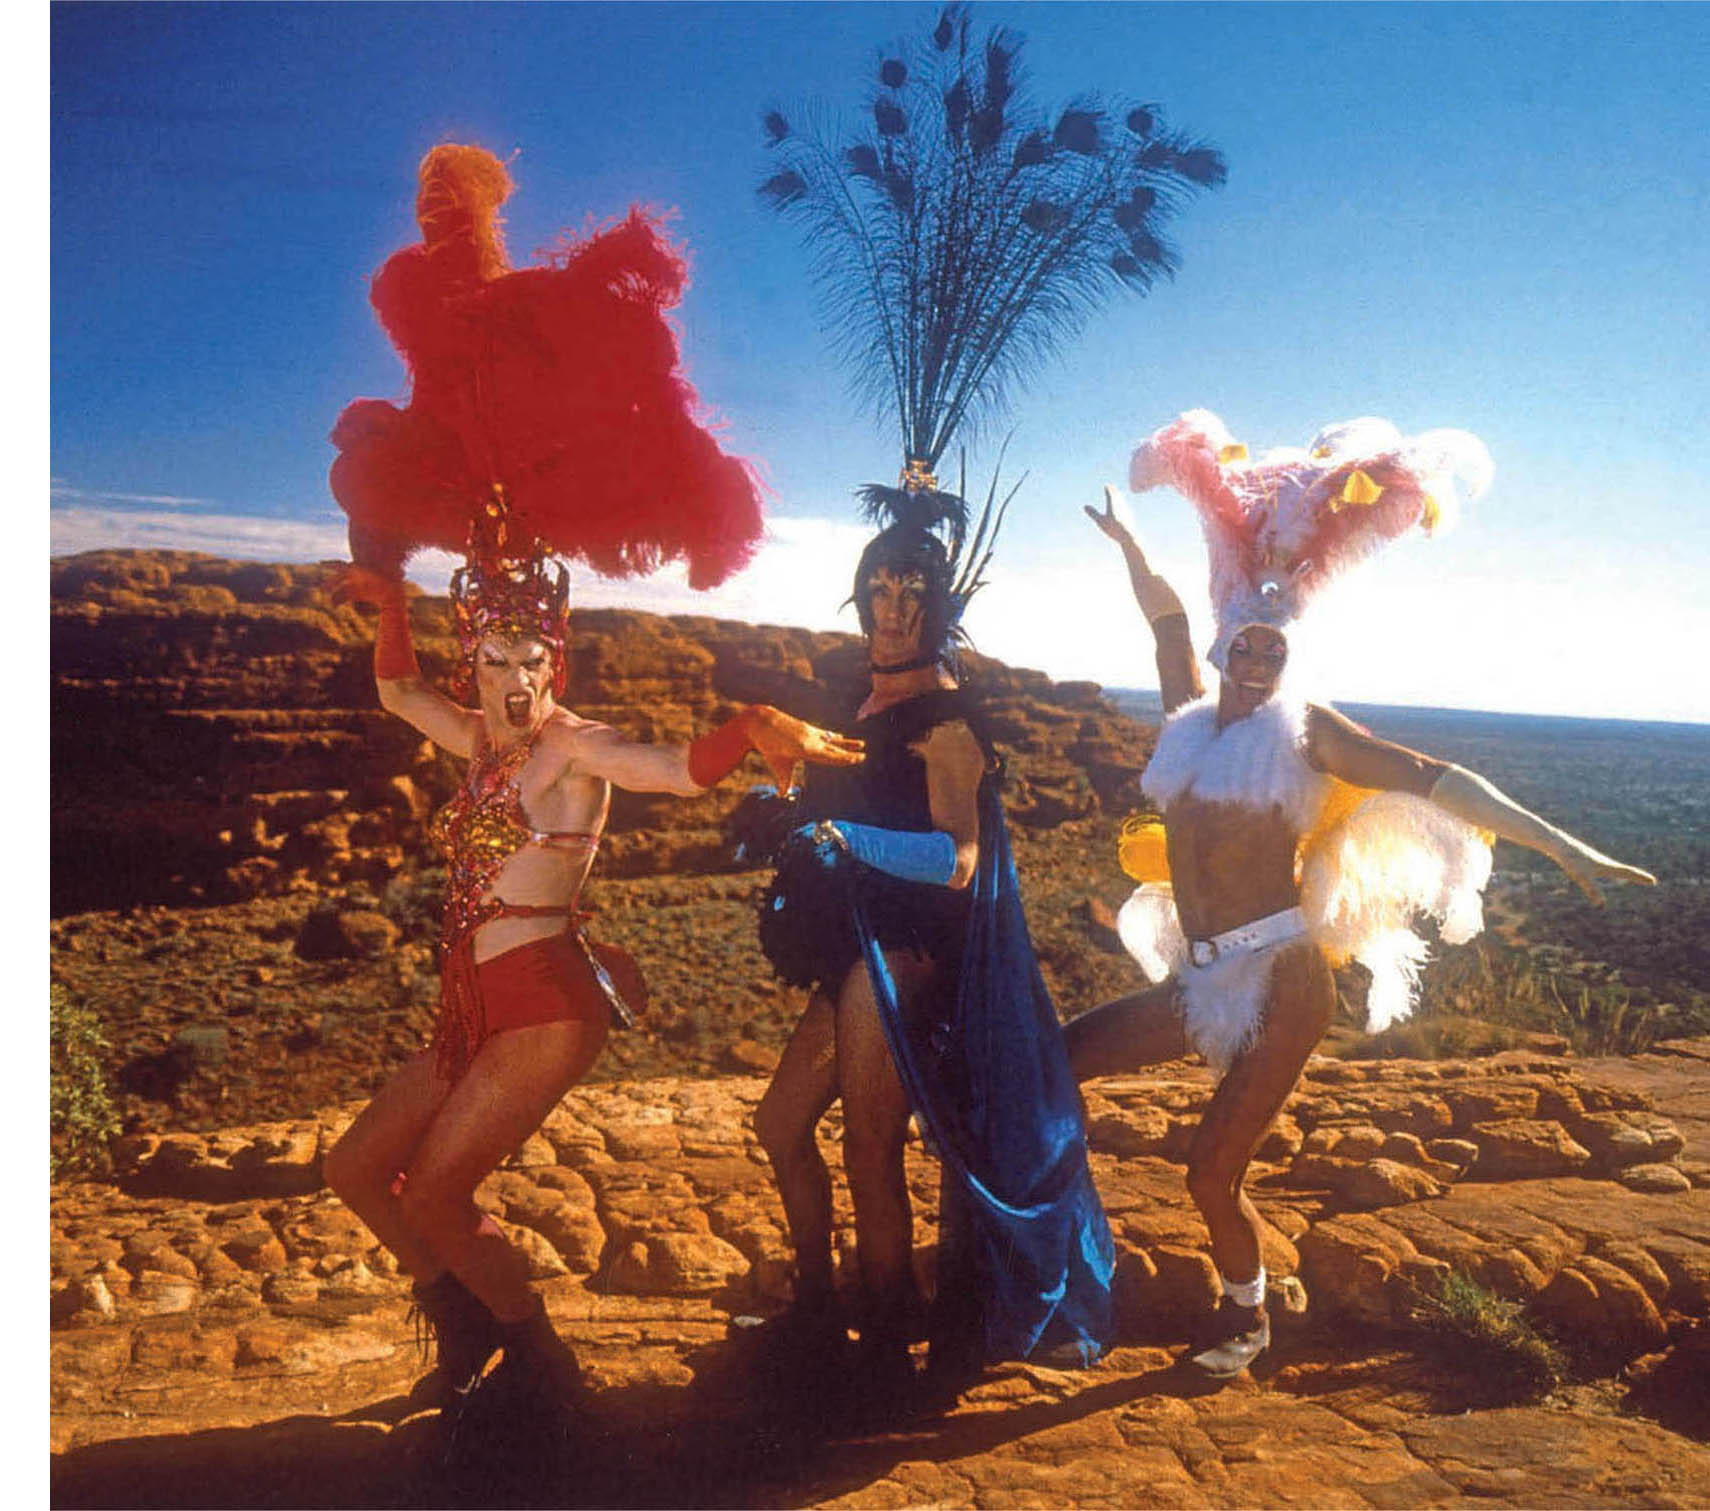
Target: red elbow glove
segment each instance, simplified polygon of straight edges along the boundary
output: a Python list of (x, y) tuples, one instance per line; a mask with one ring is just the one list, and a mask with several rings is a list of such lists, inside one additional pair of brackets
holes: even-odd
[(691, 743), (687, 750), (687, 769), (691, 780), (703, 789), (712, 787), (737, 768), (753, 745), (753, 732), (756, 716), (752, 709), (745, 709), (721, 726)]
[(376, 678), (382, 680), (420, 679), (421, 673), (413, 642), (407, 606), (400, 586), (396, 594), (388, 596), (380, 605), (376, 632), (374, 664)]
[(380, 680), (416, 679), (421, 675), (413, 643), (402, 579), (355, 564), (342, 568), (333, 579), (332, 596), (335, 603), (371, 603), (379, 610), (375, 644), (375, 675)]

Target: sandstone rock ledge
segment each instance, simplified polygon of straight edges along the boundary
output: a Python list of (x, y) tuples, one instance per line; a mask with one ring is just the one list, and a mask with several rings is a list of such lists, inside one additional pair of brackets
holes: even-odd
[[(998, 1367), (953, 1412), (898, 1432), (828, 1443), (794, 1441), (756, 1412), (738, 1352), (725, 1339), (732, 1314), (775, 1307), (789, 1291), (783, 1218), (748, 1126), (759, 1078), (635, 1080), (579, 1089), (483, 1191), (483, 1201), (522, 1238), (557, 1321), (574, 1339), (598, 1394), (590, 1440), (572, 1462), (529, 1464), (517, 1484), (448, 1482), (424, 1417), (398, 1419), (417, 1364), (402, 1279), (318, 1180), (318, 1156), (354, 1108), (304, 1124), (134, 1141), (119, 1188), (87, 1184), (55, 1188), (52, 1237), (54, 1502), (61, 1505), (415, 1505), (442, 1504), (979, 1506), (1488, 1505), (1689, 1505), (1710, 1503), (1710, 1446), (1619, 1408), (1619, 1376), (1673, 1379), (1676, 1408), (1703, 1386), (1710, 1313), (1710, 1175), (1696, 1122), (1683, 1134), (1628, 1070), (1619, 1086), (1555, 1061), (1510, 1055), (1483, 1062), (1351, 1064), (1319, 1059), (1263, 1150), (1256, 1188), (1276, 1290), (1278, 1345), (1262, 1379), (1196, 1396), (1169, 1363), (1214, 1286), (1179, 1161), (1209, 1079), (1186, 1064), (1087, 1088), (1095, 1171), (1118, 1237), (1121, 1345), (1094, 1371)], [(1579, 1357), (1581, 1380), (1539, 1406), (1477, 1409), (1479, 1388), (1408, 1328), (1421, 1294), (1450, 1268), (1521, 1304)], [(936, 1168), (916, 1147), (908, 1168), (928, 1267)], [(1622, 1179), (1649, 1166), (1676, 1172), (1678, 1183)], [(1710, 1422), (1668, 1418), (1702, 1436)]]

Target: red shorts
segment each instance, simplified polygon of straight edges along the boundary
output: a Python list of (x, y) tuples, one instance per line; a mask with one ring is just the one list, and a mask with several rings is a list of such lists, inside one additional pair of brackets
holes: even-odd
[[(611, 1008), (575, 935), (565, 932), (522, 944), (481, 963), (474, 962), (470, 942), (463, 942), (448, 953), (442, 967), (441, 1013), (433, 1044), (442, 1071), (454, 1079), (461, 1075), (487, 1039), (499, 1032), (570, 1020), (607, 1028)], [(608, 945), (593, 946), (628, 1003), (638, 1008), (641, 1000), (640, 975), (629, 955)]]

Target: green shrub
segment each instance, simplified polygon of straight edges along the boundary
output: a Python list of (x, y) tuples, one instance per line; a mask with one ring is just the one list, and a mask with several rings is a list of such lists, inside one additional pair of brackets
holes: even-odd
[(1490, 1404), (1514, 1404), (1541, 1400), (1567, 1377), (1568, 1359), (1560, 1348), (1530, 1325), (1520, 1304), (1503, 1299), (1462, 1272), (1449, 1269), (1435, 1286), (1419, 1290), (1416, 1317), (1441, 1346), (1444, 1359), (1475, 1385), (1478, 1395)]
[(1561, 1030), (1578, 1054), (1586, 1056), (1641, 1054), (1672, 1032), (1672, 1009), (1666, 1004), (1658, 1005), (1636, 999), (1632, 993), (1618, 988), (1582, 986), (1564, 993), (1559, 982), (1551, 982), (1551, 990), (1560, 1018)]
[[(1585, 981), (1570, 971), (1560, 970), (1526, 950), (1487, 940), (1467, 945), (1441, 948), (1424, 973), (1419, 1003), (1412, 1017), (1377, 1036), (1342, 1045), (1337, 1052), (1349, 1058), (1394, 1057), (1427, 1058), (1480, 1056), (1521, 1044), (1528, 1033), (1557, 1034), (1580, 1056), (1642, 1054), (1659, 1039), (1698, 1032), (1697, 1016), (1656, 1000), (1649, 990), (1620, 983)], [(1363, 1018), (1366, 972), (1349, 965), (1338, 976), (1355, 1021)]]
[(50, 1156), (52, 1177), (99, 1171), (107, 1166), (107, 1143), (119, 1130), (119, 1116), (108, 1089), (105, 1056), (110, 1047), (98, 1016), (88, 1007), (75, 1002), (57, 985), (50, 988)]

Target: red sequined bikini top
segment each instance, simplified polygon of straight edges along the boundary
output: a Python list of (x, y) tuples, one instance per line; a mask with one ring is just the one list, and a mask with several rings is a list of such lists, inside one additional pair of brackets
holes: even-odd
[(572, 915), (574, 904), (539, 906), (507, 903), (489, 893), (504, 864), (525, 845), (559, 848), (596, 847), (599, 834), (585, 831), (543, 831), (533, 828), (522, 806), (520, 775), (539, 735), (540, 729), (501, 752), (484, 743), (473, 760), (464, 783), (430, 821), (429, 836), (446, 857), (449, 875), (440, 942), (448, 947), (492, 919), (502, 916)]

